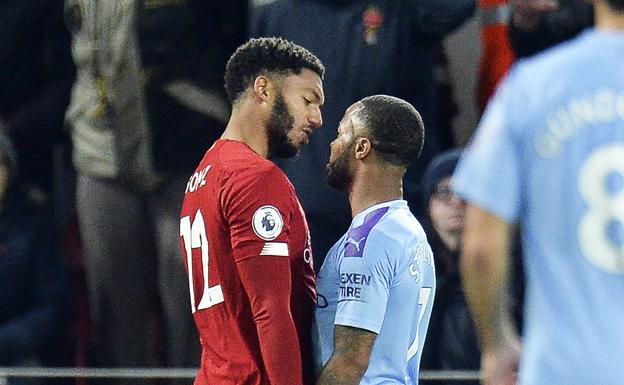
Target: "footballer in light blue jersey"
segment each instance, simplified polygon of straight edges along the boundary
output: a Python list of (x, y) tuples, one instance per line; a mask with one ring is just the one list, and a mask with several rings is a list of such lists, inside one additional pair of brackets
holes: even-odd
[(406, 203), (403, 199), (375, 205), (358, 214), (354, 219), (348, 232), (330, 249), (317, 278), (317, 302), (316, 319), (320, 355), (323, 365), (328, 361), (333, 351), (333, 340), (334, 324), (365, 329), (378, 334), (370, 358), (369, 366), (360, 383), (364, 385), (391, 384), (417, 384), (420, 357), (432, 308), (435, 289), (435, 273), (432, 253), (422, 227), (410, 212)]
[(353, 220), (347, 232), (330, 250), (324, 261), (317, 279), (316, 344), (317, 361), (323, 366), (316, 385), (347, 384), (377, 385), (388, 384), (417, 384), (420, 357), (431, 312), (435, 289), (435, 272), (432, 252), (422, 227), (411, 213), (403, 196), (402, 179), (408, 166), (420, 153), (424, 138), (424, 128), (421, 117), (412, 105), (398, 98), (384, 95), (374, 95), (363, 99), (349, 107), (339, 125), (337, 138), (331, 143), (331, 152), (328, 167), (328, 183), (348, 193)]
[[(480, 124), (476, 136), (460, 162), (453, 179), (454, 188), (470, 205), (501, 219), (504, 223), (521, 225), (527, 283), (525, 320), (518, 382), (523, 385), (607, 385), (624, 384), (624, 31), (590, 29), (575, 39), (515, 66), (499, 89)], [(469, 288), (477, 280), (487, 279), (473, 268), (472, 274), (463, 274)], [(472, 224), (468, 214), (467, 231)], [(468, 249), (470, 242), (465, 238), (464, 246)], [(484, 240), (492, 234), (480, 234)]]

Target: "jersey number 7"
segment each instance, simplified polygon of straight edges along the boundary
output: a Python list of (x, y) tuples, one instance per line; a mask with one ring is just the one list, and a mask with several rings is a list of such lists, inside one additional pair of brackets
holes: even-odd
[[(200, 310), (209, 308), (224, 301), (221, 285), (217, 285), (210, 287), (208, 278), (209, 270), (209, 247), (204, 220), (201, 210), (197, 209), (192, 225), (190, 216), (183, 217), (180, 221), (180, 235), (183, 239), (184, 248), (187, 262), (188, 270), (189, 288), (192, 313)], [(203, 291), (202, 296), (198, 304), (196, 304), (194, 285), (193, 250), (198, 248), (201, 250), (201, 270), (203, 278)]]
[(425, 312), (429, 301), (431, 297), (432, 289), (431, 287), (421, 287), (419, 293), (419, 298), (418, 302), (419, 308), (419, 314), (415, 339), (409, 347), (407, 354), (407, 361), (414, 357), (418, 351), (419, 345), (419, 333), (420, 325), (424, 317)]

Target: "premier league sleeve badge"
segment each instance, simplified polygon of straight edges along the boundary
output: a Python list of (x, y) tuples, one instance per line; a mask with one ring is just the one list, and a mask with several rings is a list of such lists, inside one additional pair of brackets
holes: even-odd
[(269, 241), (276, 239), (281, 233), (284, 224), (283, 219), (278, 209), (272, 206), (268, 205), (267, 206), (263, 206), (256, 210), (252, 219), (252, 226), (254, 231), (257, 236), (264, 240)]

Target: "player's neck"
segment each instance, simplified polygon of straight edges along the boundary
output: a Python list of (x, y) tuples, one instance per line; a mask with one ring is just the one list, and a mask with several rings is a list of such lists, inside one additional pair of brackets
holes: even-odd
[(262, 117), (258, 116), (257, 112), (244, 106), (240, 106), (235, 108), (232, 112), (230, 119), (221, 137), (223, 139), (239, 141), (246, 144), (255, 152), (264, 158), (268, 158), (268, 142), (266, 134), (266, 128)]
[(402, 178), (404, 170), (397, 168), (390, 168), (378, 167), (376, 168), (370, 168), (359, 171), (354, 177), (352, 185), (349, 194), (349, 200), (353, 217), (354, 217), (368, 208), (377, 204), (403, 198), (403, 193)]
[(610, 9), (605, 1), (595, 2), (595, 17), (596, 27), (601, 30), (605, 31), (624, 32), (624, 12), (616, 12)]

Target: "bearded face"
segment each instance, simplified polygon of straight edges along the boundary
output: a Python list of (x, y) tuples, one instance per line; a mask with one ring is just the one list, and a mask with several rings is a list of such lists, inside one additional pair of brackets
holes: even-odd
[(355, 140), (344, 149), (338, 153), (334, 160), (329, 162), (327, 166), (327, 181), (330, 186), (343, 191), (347, 191), (352, 182), (353, 178), (351, 167), (350, 157), (354, 147)]
[(293, 143), (289, 137), (289, 133), (294, 127), (294, 119), (284, 99), (282, 93), (276, 96), (271, 113), (267, 122), (267, 133), (268, 137), (269, 153), (280, 158), (290, 158), (296, 155), (298, 151), (298, 146)]

